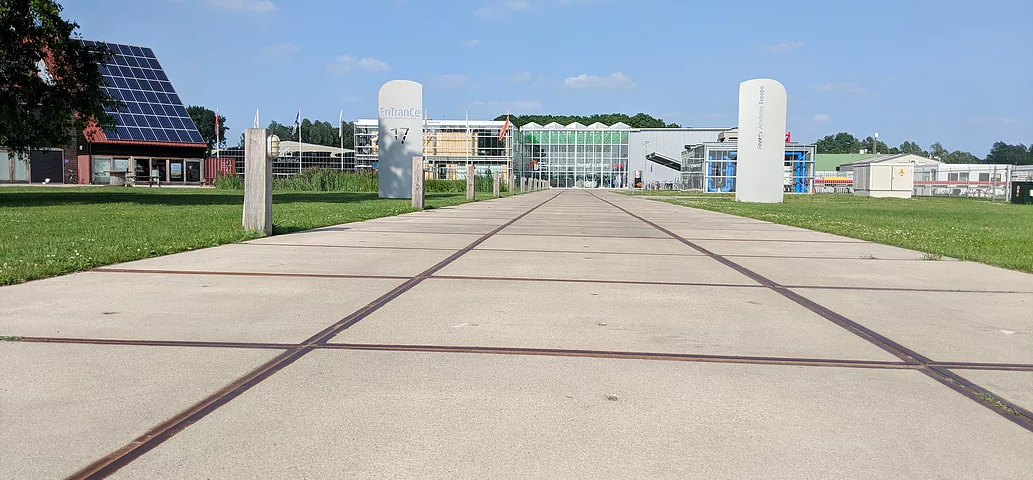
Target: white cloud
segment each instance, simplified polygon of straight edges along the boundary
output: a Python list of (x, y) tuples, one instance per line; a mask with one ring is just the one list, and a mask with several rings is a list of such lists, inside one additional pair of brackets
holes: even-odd
[(812, 87), (818, 91), (829, 92), (862, 93), (866, 93), (868, 90), (853, 83), (829, 83)]
[(829, 115), (822, 113), (818, 114), (816, 114), (810, 118), (812, 121), (818, 123), (825, 123), (829, 121), (830, 119)]
[(524, 111), (528, 111), (537, 110), (541, 109), (542, 104), (538, 101), (516, 101), (512, 103), (515, 110)]
[(378, 59), (372, 58), (364, 58), (358, 61), (358, 67), (363, 70), (372, 71), (384, 71), (389, 70), (389, 66), (384, 62)]
[(435, 86), (441, 88), (450, 89), (467, 88), (473, 85), (467, 76), (456, 74), (444, 74), (435, 76), (432, 78), (430, 83)]
[(807, 46), (803, 41), (783, 41), (768, 45), (763, 47), (763, 50), (778, 53), (786, 53)]
[(289, 42), (279, 44), (265, 47), (253, 55), (253, 60), (276, 63), (289, 61), (300, 49), (296, 44)]
[(481, 41), (480, 39), (474, 39), (470, 40), (462, 41), (462, 45), (468, 48), (472, 48), (477, 46), (480, 45)]
[(266, 0), (199, 0), (200, 3), (208, 7), (229, 12), (244, 13), (274, 13), (280, 9), (270, 1)]
[(348, 55), (339, 55), (332, 64), (327, 65), (326, 70), (332, 72), (340, 74), (347, 74), (354, 70), (375, 71), (385, 71), (389, 70), (389, 66), (381, 60), (373, 58), (367, 58), (357, 59)]
[(510, 82), (508, 83), (517, 84), (524, 83), (531, 80), (532, 76), (533, 75), (531, 71), (525, 71), (523, 72), (515, 72), (506, 79)]
[(531, 4), (524, 0), (508, 0), (497, 2), (477, 8), (473, 13), (475, 16), (486, 19), (494, 20), (503, 18), (506, 13), (513, 12), (527, 11), (531, 8)]
[(577, 88), (606, 89), (633, 89), (636, 85), (631, 79), (621, 72), (615, 72), (610, 75), (605, 77), (583, 74), (565, 79), (563, 85), (568, 87)]
[(972, 123), (985, 125), (992, 124), (1009, 124), (1016, 123), (1018, 119), (1011, 117), (987, 117), (975, 116), (973, 117), (969, 117), (968, 121)]

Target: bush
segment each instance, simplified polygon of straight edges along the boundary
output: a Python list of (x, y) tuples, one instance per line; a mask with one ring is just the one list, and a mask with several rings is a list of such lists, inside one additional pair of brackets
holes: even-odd
[(221, 190), (243, 190), (244, 187), (243, 180), (235, 174), (224, 174), (220, 173), (216, 177), (213, 182), (214, 187)]
[(273, 178), (273, 189), (282, 191), (348, 192), (373, 193), (379, 191), (376, 172), (343, 172), (319, 168), (305, 169), (290, 178)]
[[(378, 193), (378, 181), (377, 172), (343, 172), (320, 168), (308, 168), (291, 177), (273, 178), (273, 191), (347, 192), (364, 193)], [(425, 192), (432, 193), (464, 194), (466, 190), (466, 180), (447, 180), (427, 179), (424, 184)], [(227, 190), (241, 190), (245, 187), (241, 178), (235, 175), (220, 176), (213, 182), (216, 188)], [(475, 179), (475, 192), (490, 193), (493, 189), (493, 178), (489, 175), (477, 175)], [(508, 192), (508, 183), (503, 179), (500, 192)]]

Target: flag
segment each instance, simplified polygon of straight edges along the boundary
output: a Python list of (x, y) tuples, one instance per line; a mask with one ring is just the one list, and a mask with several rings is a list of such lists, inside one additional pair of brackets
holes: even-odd
[(300, 109), (299, 109), (294, 123), (292, 129), (292, 135), (293, 137), (294, 133), (299, 131), (300, 129), (301, 124), (300, 113)]
[(342, 140), (343, 142), (343, 109), (340, 110), (339, 121), (339, 136)]
[[(219, 116), (219, 112), (218, 107), (215, 113), (215, 135), (216, 137), (215, 142), (215, 146), (217, 149), (220, 143)], [(222, 152), (217, 152), (217, 156)]]
[(503, 140), (510, 126), (510, 120), (508, 112), (507, 115), (506, 120), (501, 130), (500, 131), (498, 139)]
[(253, 128), (260, 128), (259, 125), (259, 109), (256, 108), (256, 112), (253, 125)]

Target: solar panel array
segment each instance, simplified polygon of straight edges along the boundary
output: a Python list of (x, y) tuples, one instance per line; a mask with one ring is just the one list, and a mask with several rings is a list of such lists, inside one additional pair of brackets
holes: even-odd
[(111, 97), (123, 103), (124, 108), (106, 110), (116, 121), (115, 130), (104, 130), (107, 139), (188, 143), (205, 143), (164, 71), (150, 48), (82, 40), (85, 45), (106, 45), (114, 57), (106, 64), (98, 66), (106, 84), (104, 90)]

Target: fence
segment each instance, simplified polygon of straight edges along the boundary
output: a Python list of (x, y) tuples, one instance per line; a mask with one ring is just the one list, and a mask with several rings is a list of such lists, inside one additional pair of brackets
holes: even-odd
[(1007, 200), (1010, 187), (1011, 171), (1014, 166), (1006, 165), (959, 164), (939, 164), (941, 165), (919, 167), (915, 169), (914, 187), (914, 196), (945, 197), (978, 198), (993, 200)]

